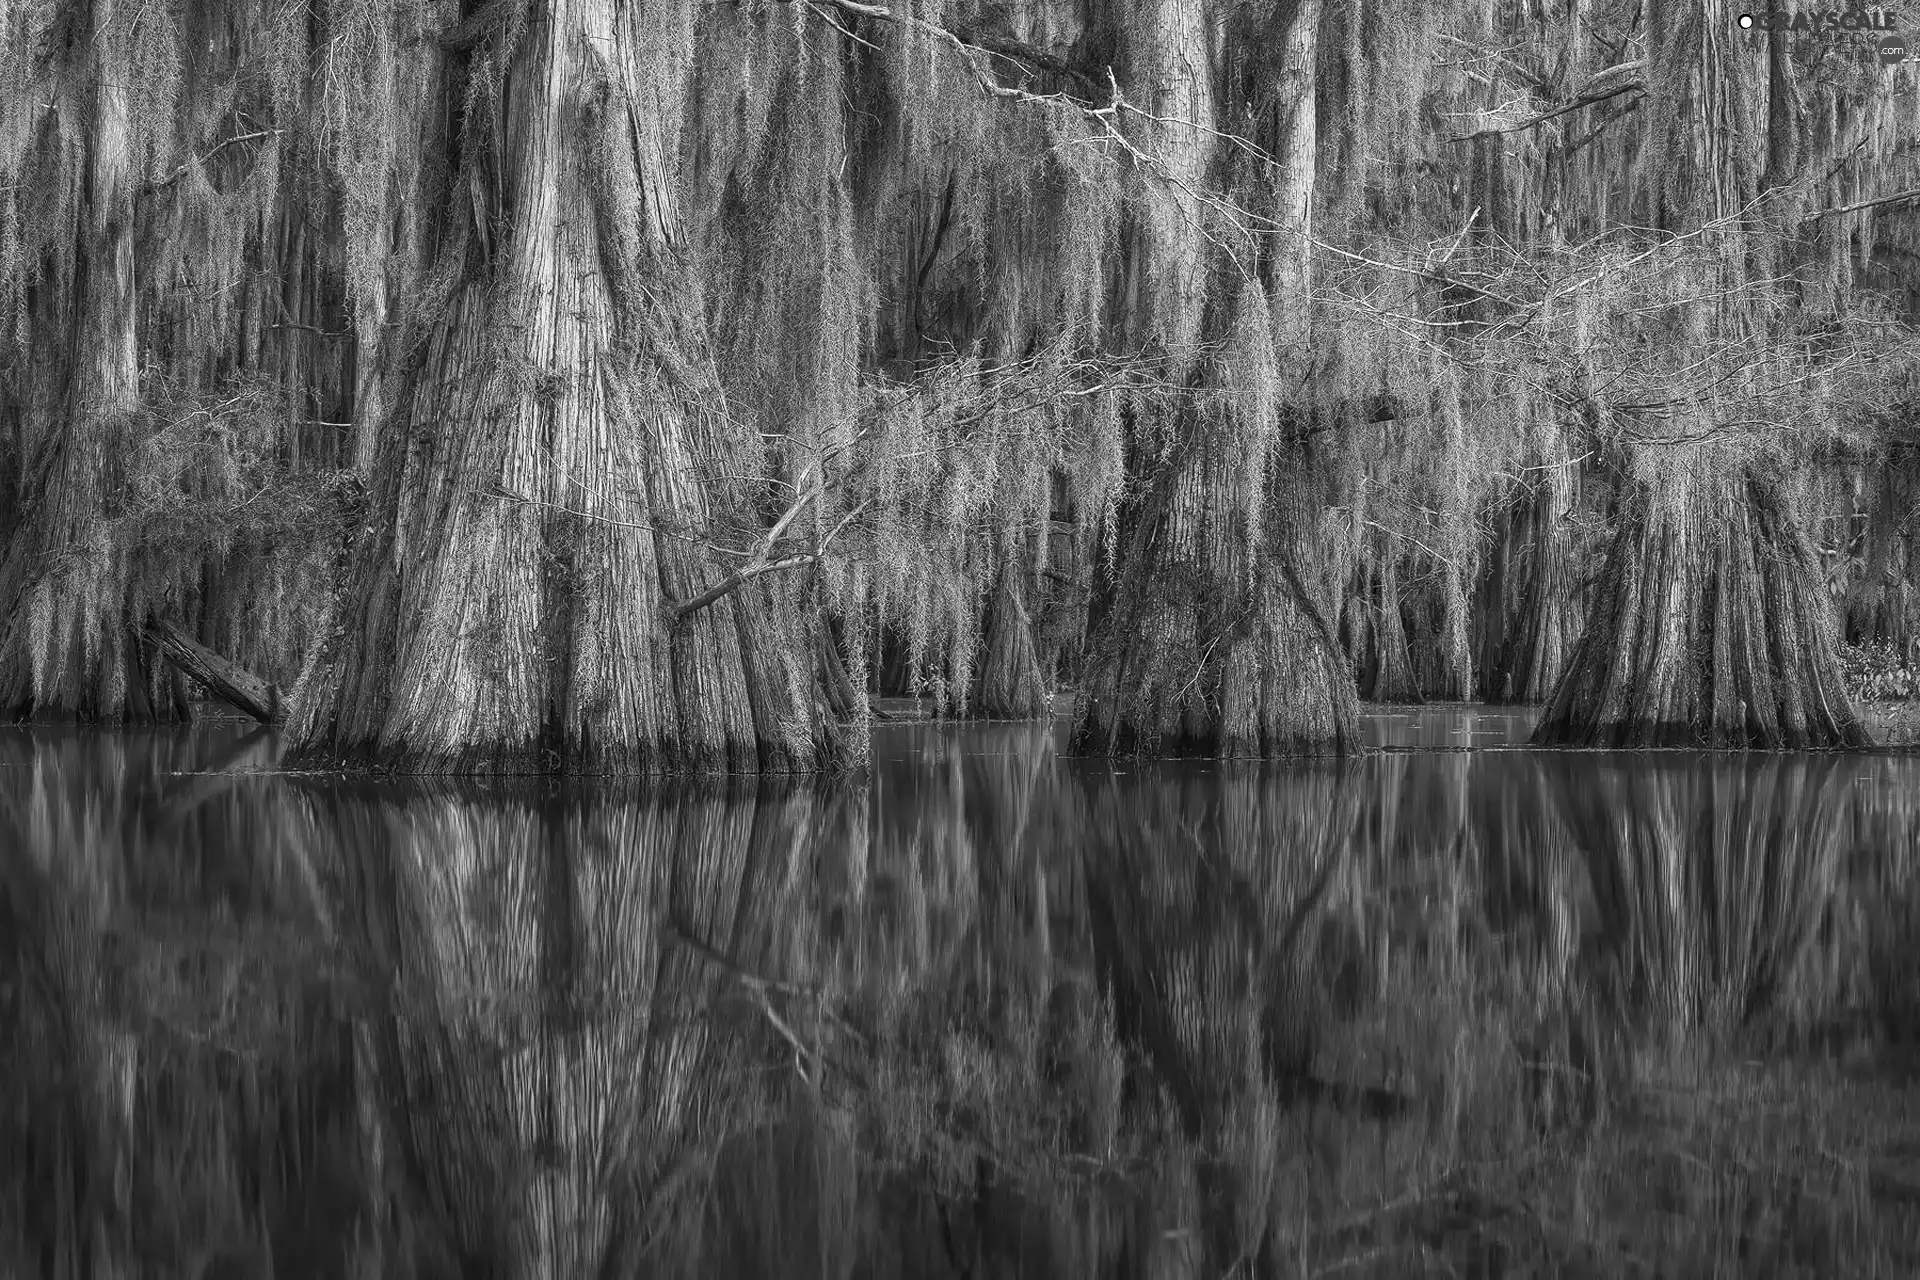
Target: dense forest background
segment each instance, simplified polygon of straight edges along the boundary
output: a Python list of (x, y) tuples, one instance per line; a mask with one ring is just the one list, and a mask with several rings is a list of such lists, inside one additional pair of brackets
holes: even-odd
[(1915, 75), (1876, 50), (1897, 9), (1851, 10), (1840, 29), (1746, 29), (1720, 0), (1382, 0), (626, 3), (622, 0), (14, 0), (0, 26), (0, 716), (112, 723), (186, 715), (190, 671), (262, 682), (261, 714), (287, 717), (300, 755), (429, 771), (798, 770), (859, 759), (874, 693), (925, 693), (951, 714), (1034, 718), (1067, 688), (1082, 749), (1246, 755), (1348, 750), (1359, 698), (1545, 702), (1540, 739), (1584, 744), (1863, 745), (1838, 645), (1907, 653), (1920, 630), (1913, 584), (1913, 324), (1920, 297)]

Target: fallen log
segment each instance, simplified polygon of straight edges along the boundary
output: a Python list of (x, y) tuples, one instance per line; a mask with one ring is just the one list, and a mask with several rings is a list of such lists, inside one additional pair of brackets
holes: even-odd
[(210, 694), (244, 712), (264, 725), (278, 724), (283, 718), (280, 695), (277, 687), (187, 636), (171, 623), (152, 621), (144, 628), (144, 636), (181, 671), (204, 687)]

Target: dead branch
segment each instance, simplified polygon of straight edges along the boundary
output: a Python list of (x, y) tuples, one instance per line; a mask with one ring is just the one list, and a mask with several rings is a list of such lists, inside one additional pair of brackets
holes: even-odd
[(1489, 127), (1447, 139), (1451, 143), (1460, 143), (1483, 137), (1522, 131), (1584, 107), (1594, 105), (1631, 92), (1643, 92), (1646, 86), (1642, 73), (1642, 60), (1635, 59), (1606, 69), (1596, 74), (1570, 101), (1510, 125)]
[(1015, 40), (969, 33), (961, 36), (964, 42), (1000, 58), (1026, 63), (1039, 70), (1081, 84), (1091, 96), (1099, 87), (1093, 77), (1056, 56)]
[(971, 43), (950, 29), (882, 5), (861, 3), (857, 0), (818, 0), (850, 14), (907, 25), (943, 40), (959, 52), (983, 90), (993, 96), (1030, 102), (1073, 101), (1061, 95), (1038, 95), (999, 84), (983, 60), (993, 56), (1015, 57), (1085, 82), (1087, 78), (1051, 55), (1013, 41), (992, 41), (990, 45)]
[(1868, 208), (1920, 199), (1920, 188), (1915, 188), (1884, 196), (1843, 206), (1822, 209), (1808, 215), (1809, 220), (1821, 217), (1859, 211)]
[(832, 542), (869, 503), (864, 501), (854, 507), (810, 550), (788, 555), (776, 555), (776, 549), (786, 529), (819, 492), (818, 488), (809, 490), (793, 503), (761, 540), (749, 561), (697, 596), (687, 601), (670, 605), (672, 625), (678, 626), (691, 616), (744, 586), (753, 579), (768, 573), (815, 564), (824, 558)]

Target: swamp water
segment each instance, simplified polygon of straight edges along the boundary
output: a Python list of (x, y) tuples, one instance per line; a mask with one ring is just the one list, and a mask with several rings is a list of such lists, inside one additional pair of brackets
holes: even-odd
[[(1920, 757), (1398, 749), (1354, 760), (1237, 767), (1063, 760), (1047, 726), (886, 726), (862, 786), (761, 781), (694, 787), (383, 783), (275, 773), (270, 737), (214, 724), (179, 733), (0, 731), (0, 1277), (1166, 1276), (1920, 1275)], [(1483, 747), (1524, 737), (1524, 725), (1453, 710), (1375, 717), (1374, 743)]]

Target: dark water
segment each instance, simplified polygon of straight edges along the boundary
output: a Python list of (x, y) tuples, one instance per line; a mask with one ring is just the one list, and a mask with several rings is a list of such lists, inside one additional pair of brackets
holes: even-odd
[[(0, 1276), (540, 1276), (1907, 1275), (1920, 1273), (1920, 1129), (1911, 1070), (1920, 932), (1920, 760), (1897, 757), (1398, 751), (1351, 761), (1237, 767), (1060, 760), (1045, 726), (883, 728), (865, 786), (763, 782), (678, 788), (383, 784), (274, 773), (272, 739), (217, 726), (179, 734), (0, 732)], [(1376, 743), (1478, 746), (1524, 733), (1511, 719), (1456, 708), (1376, 722)]]

